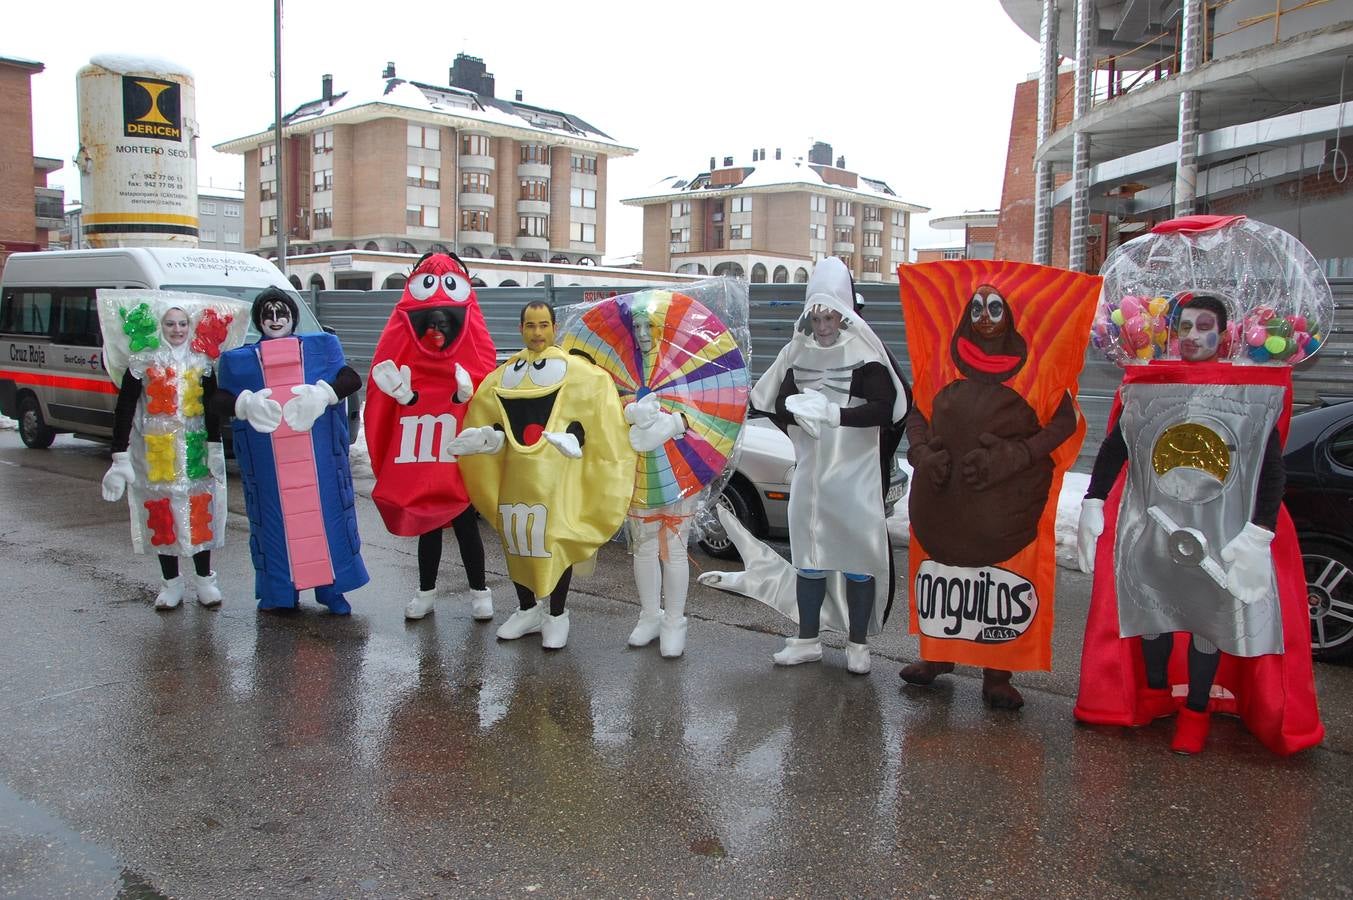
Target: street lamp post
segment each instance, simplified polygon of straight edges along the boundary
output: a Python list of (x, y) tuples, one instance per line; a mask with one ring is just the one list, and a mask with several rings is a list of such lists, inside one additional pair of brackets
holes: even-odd
[(282, 66), (281, 35), (283, 0), (274, 0), (274, 35), (275, 124), (274, 135), (276, 228), (275, 232), (277, 244), (277, 266), (283, 275), (287, 275), (287, 229), (285, 179), (285, 161), (283, 156), (282, 115), (282, 87), (281, 70)]

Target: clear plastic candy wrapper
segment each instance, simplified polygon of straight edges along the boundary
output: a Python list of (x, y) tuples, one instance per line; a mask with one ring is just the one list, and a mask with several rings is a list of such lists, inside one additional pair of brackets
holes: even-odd
[(1298, 364), (1319, 350), (1332, 323), (1334, 306), (1329, 284), (1314, 257), (1296, 238), (1278, 228), (1243, 217), (1210, 217), (1196, 216), (1165, 223), (1113, 251), (1100, 271), (1105, 283), (1092, 326), (1091, 343), (1119, 366), (1180, 359), (1176, 330), (1180, 301), (1193, 294), (1215, 295), (1228, 308), (1227, 325), (1216, 359), (1241, 364)]
[(694, 528), (701, 535), (706, 527), (720, 528), (711, 509), (733, 471), (745, 419), (750, 385), (750, 330), (748, 324), (748, 294), (746, 284), (731, 278), (712, 278), (696, 282), (652, 288), (559, 310), (559, 345), (567, 352), (579, 353), (610, 373), (626, 406), (655, 395), (658, 409), (685, 419), (685, 433), (663, 442), (657, 449), (639, 453), (632, 504), (634, 510), (658, 510), (696, 497)]

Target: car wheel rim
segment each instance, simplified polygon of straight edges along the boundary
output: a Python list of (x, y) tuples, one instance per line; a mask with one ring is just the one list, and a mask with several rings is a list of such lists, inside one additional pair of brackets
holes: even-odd
[[(703, 542), (708, 549), (715, 551), (723, 551), (731, 545), (731, 541), (715, 515), (713, 524), (708, 527)], [(736, 519), (736, 512), (730, 500), (724, 494), (720, 494), (718, 502), (719, 507), (728, 511)]]
[(1344, 644), (1353, 638), (1353, 573), (1338, 560), (1319, 554), (1305, 554), (1303, 559), (1307, 588), (1308, 611), (1310, 615), (1313, 647), (1318, 650), (1330, 649)]
[(24, 412), (22, 420), (23, 437), (30, 442), (37, 439), (38, 424), (36, 411), (29, 409)]

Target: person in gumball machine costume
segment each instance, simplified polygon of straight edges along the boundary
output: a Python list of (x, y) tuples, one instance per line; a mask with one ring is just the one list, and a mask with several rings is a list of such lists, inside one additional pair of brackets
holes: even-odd
[(1204, 749), (1213, 712), (1235, 713), (1266, 747), (1283, 756), (1317, 744), (1324, 736), (1315, 697), (1304, 574), (1291, 520), (1281, 503), (1285, 479), (1282, 450), (1292, 403), (1291, 366), (1317, 350), (1333, 314), (1330, 288), (1311, 255), (1298, 241), (1276, 228), (1241, 217), (1194, 216), (1167, 222), (1116, 250), (1104, 266), (1105, 289), (1092, 330), (1093, 343), (1126, 370), (1081, 510), (1078, 532), (1079, 566), (1094, 577), (1075, 716), (1083, 722), (1139, 726), (1166, 715), (1176, 717), (1171, 750), (1192, 755)]

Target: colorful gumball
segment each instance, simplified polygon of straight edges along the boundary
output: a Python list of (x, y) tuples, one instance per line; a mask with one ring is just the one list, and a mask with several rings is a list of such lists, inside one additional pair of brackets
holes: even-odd
[(1246, 343), (1252, 347), (1257, 347), (1263, 345), (1268, 336), (1267, 332), (1260, 324), (1253, 324), (1248, 327), (1246, 331)]

